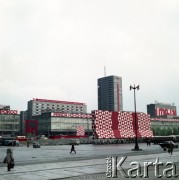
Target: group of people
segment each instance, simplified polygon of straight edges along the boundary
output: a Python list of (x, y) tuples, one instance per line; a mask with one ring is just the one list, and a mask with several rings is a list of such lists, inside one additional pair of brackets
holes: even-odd
[(151, 144), (151, 140), (150, 139), (146, 139), (147, 145), (148, 146), (152, 145)]

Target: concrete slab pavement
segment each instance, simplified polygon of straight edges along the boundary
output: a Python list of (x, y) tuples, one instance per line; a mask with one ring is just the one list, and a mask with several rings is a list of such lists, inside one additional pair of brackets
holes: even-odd
[[(102, 159), (81, 160), (69, 161), (65, 162), (45, 163), (41, 164), (23, 165), (19, 165), (14, 167), (16, 168), (9, 172), (7, 172), (7, 168), (5, 166), (1, 167), (0, 172), (0, 180), (39, 180), (60, 179), (115, 179), (113, 178), (107, 178), (106, 175), (106, 159), (104, 158)], [(164, 163), (169, 162), (167, 161), (176, 162), (177, 166), (177, 172), (179, 175), (179, 169), (178, 165), (179, 159), (179, 152), (174, 152), (173, 156), (169, 154), (165, 152), (166, 153), (154, 154), (143, 155), (135, 156), (128, 156), (126, 160), (123, 165), (123, 169), (128, 169), (130, 165), (130, 162), (135, 161), (137, 161), (142, 165), (144, 161), (150, 161), (155, 162), (156, 158), (158, 158)], [(127, 179), (122, 177), (121, 177), (118, 179)], [(151, 172), (152, 174), (152, 169)], [(154, 176), (153, 179), (155, 178)]]

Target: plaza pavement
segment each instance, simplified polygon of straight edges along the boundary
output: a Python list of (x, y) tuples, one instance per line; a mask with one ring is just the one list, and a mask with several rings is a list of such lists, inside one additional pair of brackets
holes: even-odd
[[(0, 163), (0, 180), (32, 180), (67, 179), (78, 180), (83, 179), (90, 180), (95, 179), (99, 180), (116, 179), (131, 179), (123, 177), (121, 174), (118, 174), (118, 178), (106, 178), (106, 169), (107, 169), (105, 156), (97, 158), (92, 156), (88, 158), (80, 158), (77, 150), (77, 154), (66, 154), (71, 158), (66, 161), (61, 158), (61, 161), (47, 162), (36, 162), (30, 164), (18, 163), (17, 164), (14, 169), (7, 173), (7, 168), (4, 164)], [(146, 154), (145, 148), (143, 152), (131, 152), (130, 147), (134, 146), (129, 144), (128, 151), (119, 153), (119, 157), (122, 156), (129, 155), (123, 165), (122, 164), (123, 169), (129, 169), (131, 161), (138, 161), (143, 167), (143, 162), (155, 162), (158, 157), (164, 164), (167, 162), (175, 162), (177, 169), (177, 174), (179, 174), (179, 151), (177, 150), (174, 151), (173, 155), (169, 155), (168, 153), (158, 149), (156, 154), (154, 149), (151, 155), (149, 150)], [(149, 179), (159, 179), (154, 176), (153, 168), (150, 168), (149, 173)], [(160, 178), (163, 179), (179, 179), (179, 177), (175, 178)], [(81, 144), (81, 147), (78, 149), (80, 154), (80, 148), (83, 149)], [(143, 179), (141, 178), (132, 178), (135, 179)], [(29, 149), (32, 151), (35, 149)], [(25, 152), (22, 150), (23, 154)], [(161, 172), (163, 171), (161, 168)]]

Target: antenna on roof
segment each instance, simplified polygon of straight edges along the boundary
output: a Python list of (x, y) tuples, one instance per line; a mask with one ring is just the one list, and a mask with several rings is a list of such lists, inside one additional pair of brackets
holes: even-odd
[(104, 77), (106, 77), (106, 67), (104, 65)]
[(104, 60), (104, 77), (106, 77), (106, 60)]

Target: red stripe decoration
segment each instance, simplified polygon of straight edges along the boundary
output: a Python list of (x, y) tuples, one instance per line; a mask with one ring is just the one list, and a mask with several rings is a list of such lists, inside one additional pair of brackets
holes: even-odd
[[(137, 112), (135, 116), (135, 113), (132, 113), (133, 121), (132, 125), (133, 123), (133, 129), (135, 136), (137, 135), (137, 137), (142, 137), (140, 133), (139, 132), (138, 120), (138, 116)], [(137, 133), (138, 134), (136, 134), (136, 133)]]
[(120, 110), (120, 106), (119, 101), (120, 103), (119, 92), (119, 84), (117, 84), (117, 100), (118, 108), (117, 108), (119, 112)]
[(112, 128), (114, 135), (116, 138), (120, 138), (121, 137), (118, 126), (119, 125), (118, 116), (118, 112), (112, 112), (112, 118), (111, 116), (112, 122)]

